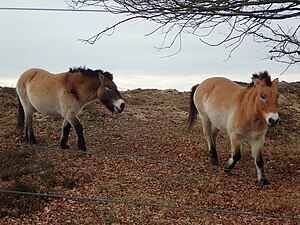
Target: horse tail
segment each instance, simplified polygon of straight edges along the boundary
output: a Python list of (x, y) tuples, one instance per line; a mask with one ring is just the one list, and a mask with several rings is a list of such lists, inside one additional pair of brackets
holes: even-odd
[(199, 85), (199, 84), (196, 85), (191, 88), (190, 98), (190, 102), (189, 115), (188, 120), (186, 126), (186, 130), (189, 131), (192, 127), (194, 123), (197, 118), (197, 116), (198, 112), (194, 102), (194, 95), (196, 90)]
[(21, 103), (19, 96), (17, 96), (18, 100), (18, 113), (17, 128), (21, 131), (22, 131), (24, 127), (25, 115), (24, 109), (22, 104)]

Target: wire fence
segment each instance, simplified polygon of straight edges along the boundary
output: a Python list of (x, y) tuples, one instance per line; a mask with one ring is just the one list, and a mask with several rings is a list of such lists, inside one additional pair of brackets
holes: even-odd
[(39, 11), (46, 12), (44, 11), (53, 12), (73, 12), (90, 13), (113, 13), (113, 11), (109, 11), (104, 9), (92, 9), (94, 10), (88, 9), (81, 9), (63, 8), (42, 8), (24, 7), (0, 7), (0, 10), (3, 11)]
[[(115, 199), (113, 198), (110, 199), (73, 196), (46, 193), (28, 192), (18, 191), (14, 190), (0, 189), (0, 192), (13, 195), (34, 196), (43, 198), (56, 199), (64, 199), (83, 202), (96, 202), (100, 204), (110, 203), (111, 204), (124, 204), (128, 205), (149, 206), (153, 207), (174, 209), (191, 211), (202, 212), (216, 213), (220, 213), (238, 216), (245, 216), (260, 217), (281, 219), (297, 221), (298, 223), (300, 220), (300, 216), (287, 215), (271, 214), (261, 213), (242, 211), (229, 210), (220, 208), (206, 207), (198, 207), (182, 205), (170, 204), (157, 203), (151, 202), (135, 201)], [(104, 153), (96, 152), (88, 152), (78, 151), (76, 152), (79, 156), (90, 155), (97, 157), (106, 157), (119, 158), (127, 160), (135, 160), (142, 161), (153, 164), (162, 164), (166, 166), (179, 167), (193, 167), (206, 169), (206, 165), (200, 164), (184, 163), (162, 159), (157, 159), (139, 156), (133, 156), (113, 154)], [(38, 151), (47, 150), (51, 151), (55, 150), (67, 154), (74, 154), (74, 150), (64, 150), (56, 148), (47, 147), (39, 146), (34, 146), (26, 144), (21, 147), (27, 147)], [(18, 147), (21, 145), (11, 145), (11, 146)]]
[[(76, 154), (79, 156), (85, 156), (106, 157), (115, 158), (127, 160), (132, 161), (142, 161), (153, 164), (159, 164), (171, 167), (193, 167), (199, 169), (207, 170), (208, 168), (206, 163), (192, 163), (175, 161), (164, 158), (153, 157), (138, 155), (130, 154), (126, 151), (119, 149), (110, 149), (109, 153), (98, 152), (84, 151), (77, 150), (71, 149), (64, 149), (45, 146), (37, 145), (21, 144), (26, 147), (40, 151), (44, 150), (51, 151), (56, 151), (60, 152), (64, 154)], [(284, 175), (277, 173), (266, 172), (262, 175), (277, 177), (278, 178), (293, 178), (291, 177), (287, 177), (286, 174)], [(242, 175), (249, 174), (249, 171), (238, 170), (230, 170), (230, 174), (238, 175)], [(213, 166), (213, 172), (223, 172), (225, 169), (221, 166)], [(17, 144), (15, 145), (11, 145), (12, 147), (21, 146)], [(256, 176), (256, 170), (255, 173)]]
[(76, 196), (59, 195), (42, 193), (26, 192), (6, 190), (0, 189), (0, 192), (5, 193), (23, 195), (43, 197), (45, 198), (64, 199), (83, 202), (96, 202), (101, 203), (120, 204), (146, 206), (165, 208), (192, 211), (197, 211), (215, 213), (220, 213), (233, 215), (238, 216), (247, 216), (262, 217), (282, 219), (287, 219), (296, 221), (300, 221), (300, 217), (294, 216), (285, 215), (269, 214), (250, 212), (239, 211), (229, 210), (219, 208), (201, 207), (193, 207), (189, 206), (177, 205), (166, 204), (146, 202), (134, 201), (130, 201), (114, 199), (93, 198)]

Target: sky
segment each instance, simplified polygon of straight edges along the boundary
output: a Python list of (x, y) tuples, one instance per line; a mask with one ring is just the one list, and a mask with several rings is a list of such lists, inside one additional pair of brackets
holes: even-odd
[[(167, 57), (177, 51), (178, 45), (174, 45), (171, 49), (161, 50), (157, 49), (163, 41), (163, 36), (158, 33), (147, 36), (157, 25), (146, 21), (136, 21), (120, 25), (111, 36), (104, 36), (93, 45), (88, 44), (78, 41), (78, 39), (87, 39), (100, 31), (124, 18), (107, 13), (63, 12), (41, 11), (26, 11), (0, 10), (0, 86), (14, 87), (19, 76), (26, 70), (33, 67), (45, 69), (53, 73), (58, 73), (66, 71), (71, 67), (85, 66), (92, 69), (100, 69), (113, 73), (115, 82), (120, 90), (140, 88), (175, 89), (182, 91), (188, 91), (191, 87), (207, 78), (215, 76), (223, 76), (233, 80), (249, 82), (253, 73), (266, 70), (271, 74), (272, 78), (277, 78), (281, 81), (300, 81), (300, 65), (291, 66), (285, 73), (281, 75), (288, 65), (265, 59), (267, 52), (265, 46), (254, 42), (251, 37), (246, 38), (242, 45), (234, 51), (230, 59), (228, 59), (229, 50), (223, 46), (217, 47), (210, 47), (203, 44), (193, 35), (184, 34), (182, 41), (182, 50), (173, 56)], [(54, 0), (50, 1), (40, 0), (0, 0), (0, 7), (57, 8), (69, 8), (64, 0)]]

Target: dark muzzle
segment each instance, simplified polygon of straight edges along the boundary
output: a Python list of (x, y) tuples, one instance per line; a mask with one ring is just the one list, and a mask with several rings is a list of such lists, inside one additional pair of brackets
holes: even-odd
[(125, 103), (123, 103), (120, 105), (120, 109), (122, 109), (118, 112), (123, 112), (125, 107)]
[(268, 121), (269, 125), (272, 127), (276, 126), (280, 120), (279, 118), (275, 120), (273, 118), (269, 118)]
[(125, 105), (125, 103), (122, 99), (121, 102), (122, 100), (121, 104), (119, 101), (120, 104), (118, 104), (114, 105), (114, 109), (113, 112), (117, 112), (120, 113), (124, 111)]

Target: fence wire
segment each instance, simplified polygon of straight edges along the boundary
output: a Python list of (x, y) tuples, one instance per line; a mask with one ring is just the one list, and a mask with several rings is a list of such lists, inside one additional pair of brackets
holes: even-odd
[(114, 199), (92, 198), (87, 197), (73, 196), (61, 195), (41, 193), (26, 192), (7, 190), (0, 189), (0, 192), (5, 193), (12, 194), (25, 195), (43, 197), (45, 198), (64, 199), (83, 202), (97, 202), (101, 203), (120, 204), (132, 205), (145, 206), (165, 208), (192, 211), (197, 211), (215, 213), (221, 213), (239, 216), (247, 216), (262, 217), (282, 219), (288, 219), (296, 221), (300, 221), (300, 217), (295, 216), (271, 214), (265, 214), (261, 213), (249, 212), (229, 210), (219, 208), (199, 207), (184, 206), (180, 205), (175, 205), (156, 203), (146, 202), (134, 201), (130, 201)]
[[(64, 199), (83, 202), (97, 202), (103, 204), (107, 203), (114, 204), (119, 204), (134, 205), (155, 207), (164, 208), (183, 210), (200, 212), (219, 213), (234, 215), (239, 216), (244, 216), (263, 217), (268, 218), (287, 219), (295, 221), (300, 221), (300, 217), (298, 216), (286, 215), (270, 214), (251, 212), (228, 210), (220, 208), (201, 207), (197, 207), (181, 205), (176, 205), (148, 202), (137, 201), (133, 201), (114, 199), (94, 198), (77, 196), (73, 196), (54, 194), (44, 193), (28, 192), (16, 191), (12, 190), (0, 189), (0, 192), (3, 193), (15, 195), (19, 195), (36, 196), (45, 198), (60, 199)], [(27, 144), (22, 145), (16, 144), (10, 146), (15, 147), (28, 147), (28, 148), (40, 151), (43, 150), (55, 151), (59, 151), (66, 154), (72, 154), (76, 153), (80, 156), (84, 156), (86, 155), (100, 157), (106, 157), (119, 158), (127, 160), (138, 161), (144, 161), (148, 163), (155, 164), (163, 164), (168, 166), (177, 167), (187, 167), (206, 168), (206, 165), (202, 164), (184, 163), (163, 159), (159, 159), (151, 158), (140, 156), (136, 156), (120, 155), (111, 153), (89, 152), (69, 150), (64, 150), (57, 148), (45, 147), (36, 145), (34, 146)], [(235, 172), (236, 175), (240, 173)], [(277, 173), (272, 175), (278, 175)]]

